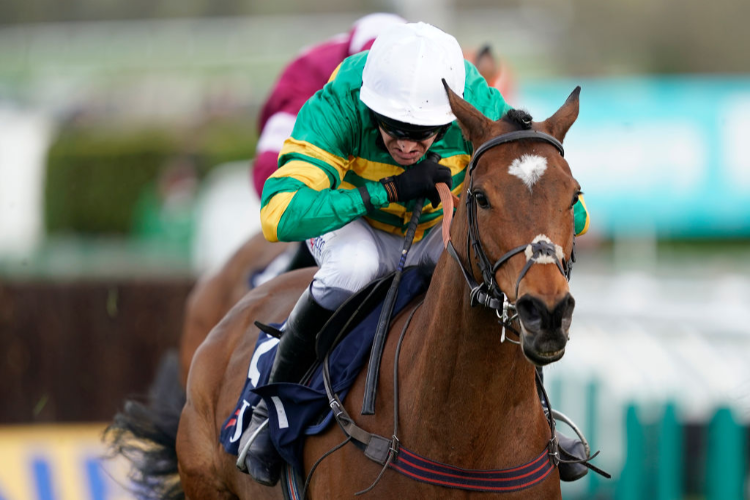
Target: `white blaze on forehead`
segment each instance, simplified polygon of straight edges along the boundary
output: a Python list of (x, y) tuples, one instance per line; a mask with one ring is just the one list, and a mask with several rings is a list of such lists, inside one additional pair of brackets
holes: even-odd
[(547, 166), (547, 162), (546, 158), (540, 156), (526, 154), (516, 159), (510, 164), (509, 173), (521, 179), (530, 191), (532, 187), (546, 171)]

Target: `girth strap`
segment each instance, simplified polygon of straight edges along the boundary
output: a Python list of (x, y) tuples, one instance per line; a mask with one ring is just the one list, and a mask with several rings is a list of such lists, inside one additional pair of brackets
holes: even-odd
[(398, 459), (391, 464), (391, 468), (402, 474), (421, 482), (447, 487), (473, 491), (508, 493), (525, 489), (534, 486), (542, 481), (554, 470), (555, 466), (546, 449), (534, 459), (520, 466), (501, 470), (475, 470), (459, 468), (430, 460), (402, 447)]

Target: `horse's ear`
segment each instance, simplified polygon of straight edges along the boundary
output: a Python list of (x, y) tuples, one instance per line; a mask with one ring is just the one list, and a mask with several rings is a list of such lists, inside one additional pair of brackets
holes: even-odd
[(490, 120), (469, 103), (460, 97), (452, 91), (444, 79), (442, 81), (446, 91), (452, 111), (458, 119), (458, 123), (465, 138), (472, 142), (479, 141), (484, 134)]
[(579, 113), (579, 95), (582, 87), (577, 86), (569, 96), (561, 108), (552, 116), (545, 121), (550, 130), (551, 134), (560, 141), (563, 141), (568, 131), (577, 118)]

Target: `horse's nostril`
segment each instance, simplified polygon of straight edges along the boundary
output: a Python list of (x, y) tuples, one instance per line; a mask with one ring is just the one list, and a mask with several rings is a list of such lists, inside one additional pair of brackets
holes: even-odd
[(567, 333), (572, 323), (572, 317), (575, 306), (575, 300), (569, 293), (564, 300), (559, 303), (555, 310), (555, 316), (558, 317), (563, 331)]
[(527, 330), (536, 331), (541, 328), (542, 318), (539, 310), (533, 299), (524, 296), (518, 300), (516, 306), (517, 312), (522, 323)]

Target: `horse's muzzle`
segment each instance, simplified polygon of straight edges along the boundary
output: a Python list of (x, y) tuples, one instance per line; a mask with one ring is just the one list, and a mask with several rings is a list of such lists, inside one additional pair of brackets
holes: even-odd
[(524, 354), (533, 363), (539, 366), (543, 366), (558, 360), (563, 356), (568, 338), (575, 302), (569, 292), (550, 309), (540, 298), (528, 294), (524, 295), (517, 300), (516, 307), (522, 327), (522, 345)]

